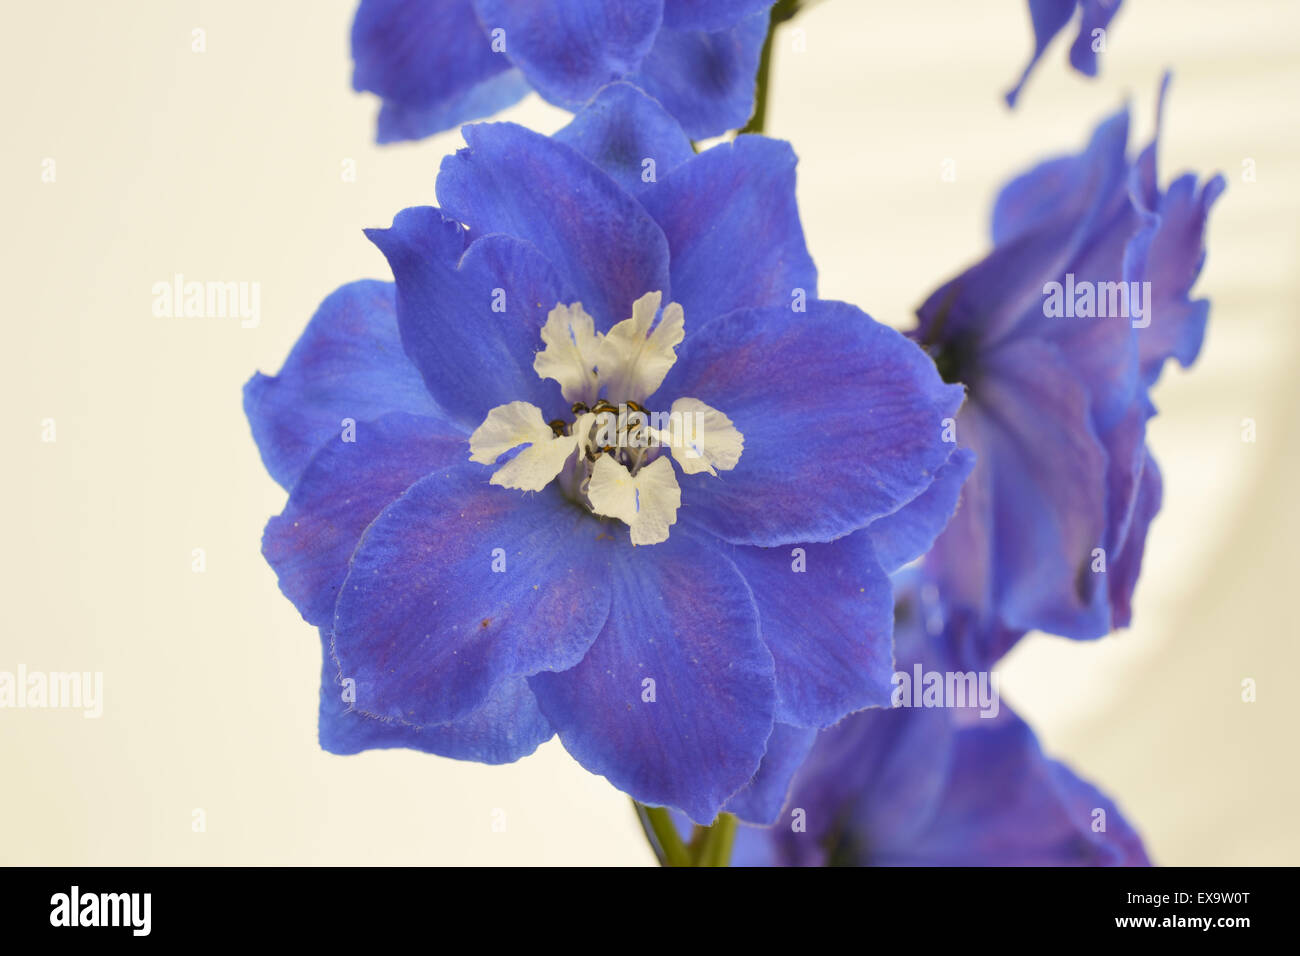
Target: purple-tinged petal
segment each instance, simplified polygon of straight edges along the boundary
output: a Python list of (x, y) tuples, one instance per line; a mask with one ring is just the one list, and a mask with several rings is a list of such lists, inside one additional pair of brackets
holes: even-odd
[(795, 194), (797, 157), (787, 142), (747, 135), (717, 146), (691, 159), (642, 192), (641, 201), (663, 230), (670, 249), (673, 299), (684, 307), (689, 336), (694, 335), (715, 318), (740, 308), (778, 306), (791, 307), (799, 290), (807, 301), (817, 297), (817, 270), (806, 247)]
[(758, 613), (749, 588), (730, 560), (712, 544), (678, 529), (663, 543), (643, 548), (611, 547), (613, 566), (599, 581), (610, 596), (609, 614), (603, 630), (579, 665), (565, 672), (535, 674), (529, 683), (567, 750), (585, 767), (645, 804), (678, 807), (698, 823), (710, 823), (729, 797), (746, 784), (757, 771), (773, 727), (774, 684), (772, 658), (760, 638)]
[(664, 0), (663, 22), (665, 27), (676, 30), (696, 30), (713, 31), (722, 29), (759, 12), (766, 14), (774, 0)]
[(979, 609), (955, 603), (942, 595), (931, 580), (924, 561), (920, 565), (908, 567), (892, 575), (896, 605), (894, 644), (896, 666), (904, 672), (919, 662), (925, 670), (988, 671), (1028, 632), (1008, 628)]
[(502, 30), (507, 54), (544, 98), (562, 107), (576, 108), (589, 99), (600, 87), (636, 71), (652, 46), (663, 17), (663, 0), (566, 0), (562, 3), (539, 4), (533, 0), (474, 0), (474, 6), (486, 31)]
[(1099, 30), (1104, 32), (1122, 5), (1123, 0), (1081, 0), (1082, 14), (1080, 28), (1070, 51), (1070, 62), (1075, 70), (1089, 77), (1097, 76), (1097, 55), (1093, 48), (1095, 31)]
[(712, 137), (744, 126), (753, 112), (756, 75), (768, 26), (768, 13), (759, 12), (725, 29), (709, 32), (665, 28), (659, 32), (652, 49), (642, 63), (640, 72), (628, 78), (664, 105), (694, 140)]
[[(1055, 345), (1068, 362), (1074, 374), (1091, 393), (1093, 421), (1100, 433), (1110, 429), (1140, 401), (1141, 391), (1138, 355), (1140, 320), (1136, 314), (1139, 298), (1130, 298), (1132, 272), (1135, 256), (1133, 236), (1140, 231), (1138, 217), (1126, 200), (1105, 225), (1094, 233), (1066, 267), (1062, 288), (1063, 298), (1076, 288), (1088, 288), (1096, 295), (1098, 315), (1093, 317), (1048, 316), (1044, 308), (1024, 319), (1018, 332), (1022, 335), (1034, 335)], [(1139, 293), (1140, 300), (1149, 311), (1150, 303)]]
[(1132, 611), (1131, 602), (1141, 566), (1147, 532), (1162, 503), (1162, 479), (1155, 459), (1147, 451), (1145, 458), (1131, 519), (1126, 531), (1122, 547), (1109, 563), (1107, 571), (1113, 628), (1127, 627), (1131, 622)]
[(970, 349), (986, 348), (1033, 322), (1041, 329), (1044, 316), (1044, 284), (1060, 280), (1127, 201), (1126, 184), (1128, 172), (1125, 156), (1129, 116), (1123, 109), (1099, 125), (1067, 180), (1040, 167), (1006, 187), (995, 208), (993, 225), (996, 247), (986, 258), (936, 290), (918, 310), (919, 326), (917, 338), (929, 348), (942, 343)]
[(1105, 547), (1109, 562), (1125, 545), (1134, 514), (1147, 455), (1146, 442), (1146, 421), (1156, 413), (1144, 392), (1123, 417), (1108, 431), (1099, 435), (1108, 457), (1106, 480), (1108, 522)]
[[(994, 720), (975, 719), (956, 730), (947, 786), (924, 831), (906, 841), (892, 840), (875, 848), (870, 857), (874, 865), (1004, 866), (1149, 865), (1137, 834), (1107, 797), (1058, 763), (1045, 757), (1031, 729), (1007, 709)], [(1105, 831), (1093, 831), (1094, 822), (1104, 819)], [(873, 826), (872, 832), (884, 835), (890, 832)]]
[(953, 516), (960, 500), (962, 487), (975, 464), (975, 454), (968, 449), (958, 448), (937, 472), (931, 486), (897, 511), (874, 521), (867, 530), (877, 559), (885, 573), (891, 573), (927, 553)]
[(554, 134), (554, 139), (576, 149), (635, 197), (658, 187), (658, 179), (695, 156), (691, 142), (676, 120), (657, 102), (632, 85), (620, 81), (604, 88), (580, 111), (569, 124)]
[(327, 632), (322, 629), (323, 660), (318, 727), (320, 747), (333, 754), (349, 755), (372, 749), (406, 748), (456, 759), (492, 764), (509, 763), (528, 755), (554, 735), (554, 730), (541, 714), (524, 677), (506, 683), (476, 711), (454, 723), (438, 725), (418, 725), (370, 716), (353, 709), (346, 696), (350, 692), (340, 683), (338, 663), (331, 659)]
[(374, 520), (356, 550), (338, 602), (334, 625), (335, 650), (343, 676), (356, 680), (356, 708), (369, 714), (423, 724), (451, 722), (471, 713), (511, 678), (571, 667), (581, 660), (602, 626), (609, 608), (607, 558), (609, 543), (596, 541), (604, 525), (570, 505), (554, 487), (528, 497), (488, 484), (489, 470), (466, 461), (423, 478)]
[(1162, 195), (1158, 178), (1158, 150), (1171, 74), (1164, 73), (1157, 100), (1156, 133), (1133, 165), (1128, 183), (1133, 202), (1143, 215), (1145, 229), (1133, 241), (1136, 262), (1127, 262), (1130, 281), (1150, 281), (1149, 326), (1141, 329), (1139, 340), (1142, 375), (1147, 385), (1156, 382), (1166, 359), (1173, 357), (1185, 368), (1196, 360), (1204, 337), (1209, 308), (1208, 300), (1190, 300), (1190, 294), (1205, 260), (1205, 233), (1210, 210), (1227, 185), (1222, 175), (1215, 175), (1198, 188), (1198, 178), (1190, 173), (1179, 177)]
[(334, 441), (322, 446), (292, 489), (284, 511), (269, 521), (263, 536), (262, 552), (278, 576), (280, 587), (308, 622), (318, 626), (331, 624), (338, 592), (347, 574), (349, 561), (363, 532), (375, 517), (415, 482), (434, 471), (464, 461), (467, 436), (437, 419), (393, 412), (374, 421), (358, 423), (354, 442)]
[(1126, 108), (1117, 112), (1098, 125), (1084, 150), (1080, 153), (1048, 160), (1011, 180), (1000, 192), (995, 202), (991, 230), (994, 243), (1000, 245), (1043, 227), (1064, 223), (1074, 223), (1084, 235), (1098, 222), (1109, 218), (1125, 187), (1129, 171), (1126, 155), (1130, 116)]
[(462, 131), (470, 146), (443, 160), (436, 187), (445, 212), (470, 226), (472, 237), (498, 232), (528, 241), (552, 262), (566, 287), (575, 293), (602, 332), (632, 314), (632, 303), (646, 292), (663, 291), (666, 302), (670, 296), (668, 245), (660, 228), (636, 200), (573, 148), (510, 123), (469, 125)]
[(487, 235), (473, 241), (457, 265), (429, 253), (429, 247), (460, 226), (428, 206), (400, 211), (390, 229), (370, 229), (367, 234), (387, 257), (397, 283), (397, 318), (405, 350), (421, 371), (428, 388), (448, 416), (470, 430), (480, 425), (490, 408), (516, 400), (529, 401), (545, 409), (564, 406), (558, 385), (535, 374), (533, 357), (542, 346), (540, 331), (548, 313), (559, 302), (572, 300), (572, 294), (546, 258), (530, 242), (503, 235)]
[(1210, 210), (1227, 185), (1222, 176), (1216, 175), (1199, 187), (1196, 174), (1186, 174), (1173, 182), (1161, 198), (1157, 211), (1159, 221), (1146, 252), (1144, 280), (1151, 282), (1150, 327), (1139, 330), (1138, 341), (1143, 377), (1152, 384), (1158, 377), (1166, 359), (1173, 357), (1184, 368), (1196, 361), (1204, 337), (1209, 308), (1208, 300), (1190, 300), (1190, 291), (1199, 275), (1206, 256), (1205, 234)]
[(990, 719), (938, 708), (875, 710), (859, 713), (820, 735), (796, 777), (786, 806), (803, 821), (803, 830), (781, 823), (768, 830), (739, 828), (733, 859), (737, 865), (960, 866), (1021, 865), (1148, 865), (1139, 837), (1111, 800), (1062, 765), (1044, 756), (1031, 730), (1007, 709)]
[(1052, 40), (1072, 20), (1078, 0), (1028, 0), (1034, 33), (1035, 49), (1017, 84), (1005, 96), (1007, 104), (1014, 107), (1020, 93), (1030, 74)]
[[(1060, 764), (1045, 757), (1030, 729), (1006, 708), (988, 718), (975, 709), (897, 708), (857, 713), (820, 735), (796, 776), (786, 809), (803, 826), (787, 826), (785, 819), (769, 830), (740, 829), (732, 860), (738, 865), (951, 865), (1140, 865), (1149, 863), (1136, 833), (1108, 798)], [(906, 582), (899, 593), (904, 611), (898, 624), (900, 668), (915, 664), (944, 673), (962, 665), (946, 655), (952, 644), (923, 632), (924, 617), (915, 593)]]
[(343, 419), (371, 420), (391, 411), (404, 411), (417, 415), (438, 416), (437, 408), (421, 380), (419, 372), (405, 356), (399, 337), (394, 305), (394, 286), (389, 283), (365, 280), (341, 287), (324, 300), (276, 376), (254, 375), (244, 386), (243, 405), (265, 466), (275, 480), (287, 490), (293, 486), (318, 448), (343, 434)]
[(777, 699), (775, 717), (779, 723), (818, 728), (829, 726), (855, 710), (889, 704), (893, 669), (893, 592), (888, 578), (875, 558), (868, 532), (857, 532), (829, 543), (773, 548), (737, 547), (727, 552), (752, 589), (762, 622), (762, 639), (774, 657)]
[(746, 822), (767, 825), (777, 821), (785, 804), (793, 776), (809, 752), (818, 734), (814, 729), (799, 728), (777, 723), (773, 728), (762, 763), (753, 778), (728, 801), (724, 809)]
[(1088, 394), (1071, 374), (1068, 363), (1059, 353), (1029, 340), (1001, 348), (986, 360), (986, 376), (969, 406), (986, 422), (980, 433), (988, 437), (990, 447), (979, 456), (989, 464), (997, 502), (994, 521), (995, 603), (1010, 628), (1041, 629), (1071, 637), (1092, 638), (1103, 636), (1109, 629), (1099, 577), (1092, 570), (1095, 549), (1104, 545), (1106, 532), (1105, 481), (1107, 458), (1090, 423)]
[(351, 29), (351, 41), (354, 64), (353, 85), (356, 90), (377, 93), (382, 99), (378, 133), (379, 143), (421, 138), (494, 113), (524, 97), (530, 87), (504, 54), (493, 51), (469, 0), (434, 3), (424, 0), (362, 0)]
[(928, 488), (954, 447), (942, 440), (944, 420), (954, 415), (963, 395), (961, 387), (943, 384), (929, 358), (907, 339), (850, 305), (815, 299), (803, 313), (784, 307), (735, 311), (686, 336), (678, 360), (657, 395), (694, 397), (724, 412), (744, 436), (744, 452), (737, 466), (717, 480), (683, 483), (683, 507), (699, 525), (731, 543), (770, 546), (831, 541), (894, 511)]
[(945, 792), (954, 740), (949, 714), (940, 709), (887, 709), (863, 710), (820, 734), (796, 779), (787, 802), (788, 814), (802, 810), (803, 831), (784, 824), (769, 831), (777, 846), (777, 856), (784, 865), (869, 865), (881, 849), (922, 839)]
[(984, 359), (984, 371), (958, 421), (958, 440), (975, 451), (978, 459), (964, 490), (962, 505), (927, 557), (926, 566), (949, 605), (995, 609), (1009, 628), (1040, 629), (1077, 638), (1098, 638), (1109, 630), (1101, 576), (1093, 573), (1094, 549), (1104, 547), (1107, 530), (1106, 491), (1107, 456), (1090, 423), (1088, 391), (1072, 376), (1066, 359), (1052, 346), (1030, 339), (1004, 345)]

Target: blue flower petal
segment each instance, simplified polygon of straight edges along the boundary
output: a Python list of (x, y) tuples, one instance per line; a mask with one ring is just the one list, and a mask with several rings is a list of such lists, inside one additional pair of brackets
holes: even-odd
[(488, 484), (489, 470), (467, 461), (422, 478), (373, 521), (356, 550), (338, 602), (334, 625), (335, 651), (344, 676), (356, 680), (356, 708), (369, 714), (421, 724), (453, 722), (471, 713), (511, 678), (574, 666), (602, 629), (609, 606), (606, 558), (610, 544), (596, 541), (605, 526), (568, 503), (554, 486), (530, 497)]
[(746, 822), (763, 825), (773, 824), (777, 821), (785, 804), (793, 776), (805, 759), (817, 736), (814, 729), (798, 728), (778, 723), (774, 725), (767, 749), (758, 771), (750, 781), (728, 801), (724, 809)]
[(743, 127), (753, 112), (756, 74), (768, 25), (768, 13), (760, 12), (715, 32), (666, 28), (660, 31), (651, 50), (642, 63), (640, 73), (627, 77), (664, 105), (693, 139), (703, 139)]
[(308, 622), (318, 626), (331, 624), (337, 597), (348, 570), (348, 563), (366, 526), (413, 483), (439, 469), (463, 462), (468, 436), (435, 418), (394, 413), (356, 425), (355, 442), (332, 441), (321, 448), (293, 488), (284, 511), (269, 522), (263, 536), (262, 552), (277, 574), (281, 589)]
[(1130, 626), (1132, 613), (1131, 602), (1141, 566), (1147, 532), (1151, 522), (1161, 507), (1163, 487), (1158, 465), (1148, 451), (1145, 456), (1130, 522), (1126, 530), (1123, 545), (1109, 563), (1107, 569), (1113, 628)]
[(446, 213), (469, 225), (473, 237), (499, 232), (528, 241), (550, 259), (567, 288), (572, 289), (602, 332), (631, 314), (632, 303), (648, 291), (663, 291), (666, 302), (670, 296), (668, 245), (659, 227), (637, 201), (573, 148), (513, 124), (469, 125), (462, 131), (470, 147), (444, 159), (437, 181), (437, 193)]
[(665, 27), (676, 30), (719, 30), (759, 12), (765, 15), (773, 4), (773, 0), (696, 0), (664, 0), (663, 22)]
[[(1118, 111), (1099, 124), (1082, 153), (1050, 159), (1014, 178), (1002, 188), (995, 202), (991, 230), (994, 243), (1000, 245), (1043, 227), (1064, 224), (1090, 228), (1104, 217), (1106, 211), (1120, 196), (1128, 175), (1126, 152), (1130, 120), (1126, 107)], [(1076, 228), (1072, 235), (1077, 235), (1083, 228)]]
[(533, 86), (549, 101), (567, 108), (577, 108), (608, 83), (636, 71), (650, 49), (662, 21), (663, 0), (566, 0), (562, 3), (540, 4), (532, 0), (473, 0), (481, 22), (489, 32), (501, 29), (509, 58), (521, 68)]
[(1079, 31), (1071, 47), (1070, 54), (1070, 62), (1074, 69), (1087, 76), (1091, 77), (1097, 75), (1097, 54), (1093, 49), (1094, 31), (1100, 30), (1104, 32), (1121, 7), (1123, 0), (1080, 0), (1082, 15)]
[[(925, 832), (906, 842), (891, 841), (872, 854), (872, 862), (879, 865), (999, 866), (1150, 865), (1138, 835), (1110, 799), (1062, 765), (1044, 756), (1032, 730), (1019, 718), (1006, 709), (994, 720), (977, 719), (956, 732), (947, 786)], [(1105, 831), (1093, 830), (1099, 810), (1104, 812)], [(884, 836), (887, 832), (873, 826), (873, 832)]]
[(873, 521), (868, 530), (877, 559), (886, 573), (891, 573), (926, 553), (946, 526), (957, 508), (963, 485), (975, 464), (975, 454), (968, 449), (958, 448), (936, 473), (934, 483), (916, 498), (895, 512)]
[[(1148, 862), (1137, 834), (1109, 799), (1058, 763), (1044, 756), (1031, 730), (1003, 705), (995, 716), (983, 717), (977, 708), (899, 708), (863, 710), (820, 734), (795, 778), (781, 823), (769, 830), (739, 829), (733, 859), (738, 865), (950, 865), (1142, 865)], [(922, 616), (910, 612), (899, 618), (899, 667), (908, 670), (917, 663), (928, 671), (948, 672), (962, 666), (947, 655), (949, 633), (938, 640), (921, 630)], [(904, 587), (902, 607), (912, 609), (914, 596)], [(1101, 817), (1096, 811), (1104, 810), (1105, 830), (1093, 829)]]
[(639, 196), (643, 191), (658, 189), (658, 179), (695, 156), (691, 142), (675, 119), (658, 103), (630, 84), (619, 81), (604, 88), (563, 128), (553, 138), (578, 150), (632, 195)]
[(1005, 96), (1008, 106), (1014, 106), (1019, 95), (1030, 74), (1052, 40), (1072, 20), (1078, 0), (1029, 0), (1030, 13), (1034, 32), (1035, 46), (1034, 51), (1018, 82)]
[(1156, 212), (1158, 222), (1146, 252), (1143, 279), (1152, 283), (1151, 326), (1138, 331), (1138, 343), (1144, 380), (1152, 384), (1158, 377), (1166, 359), (1173, 358), (1184, 368), (1196, 361), (1204, 338), (1209, 309), (1209, 300), (1190, 300), (1190, 291), (1199, 275), (1205, 259), (1205, 235), (1210, 209), (1227, 186), (1223, 176), (1216, 175), (1200, 186), (1196, 174), (1185, 174), (1173, 182), (1160, 200)]
[(540, 378), (533, 368), (534, 356), (541, 347), (540, 330), (553, 306), (573, 296), (550, 263), (531, 243), (505, 235), (488, 235), (473, 241), (457, 265), (428, 252), (449, 230), (461, 228), (431, 207), (416, 207), (399, 212), (390, 229), (370, 229), (367, 234), (387, 257), (397, 282), (397, 320), (406, 350), (420, 370), (429, 389), (447, 415), (470, 430), (480, 425), (490, 408), (516, 400), (529, 401), (545, 409), (564, 405), (557, 384)]
[(771, 734), (774, 691), (772, 658), (760, 638), (758, 613), (748, 586), (730, 560), (710, 543), (676, 528), (666, 542), (643, 548), (611, 547), (613, 566), (601, 583), (611, 596), (608, 621), (582, 662), (567, 672), (538, 674), (529, 679), (543, 713), (551, 720), (567, 750), (583, 765), (643, 803), (678, 807), (698, 823), (710, 823), (726, 801), (755, 775)]
[(422, 726), (372, 717), (355, 710), (345, 698), (346, 691), (339, 681), (339, 665), (331, 658), (329, 633), (321, 629), (323, 658), (318, 725), (320, 747), (329, 753), (349, 755), (372, 749), (406, 748), (456, 759), (492, 764), (509, 763), (528, 755), (554, 735), (554, 730), (541, 714), (525, 679), (518, 678), (506, 683), (474, 713), (452, 724)]
[(437, 408), (414, 365), (407, 359), (399, 339), (392, 284), (365, 279), (342, 287), (325, 299), (276, 376), (254, 375), (244, 386), (243, 405), (262, 459), (273, 478), (286, 490), (293, 486), (318, 448), (341, 435), (344, 419), (371, 420), (391, 411), (405, 411), (416, 415), (437, 416)]
[(1132, 206), (1127, 197), (1129, 169), (1126, 159), (1128, 112), (1122, 109), (1098, 126), (1084, 152), (1074, 159), (1067, 175), (1048, 163), (1009, 183), (997, 201), (993, 221), (996, 248), (983, 260), (934, 292), (918, 310), (920, 325), (917, 337), (927, 345), (937, 342), (965, 342), (968, 348), (987, 348), (1021, 331), (1039, 335), (1066, 324), (1064, 320), (1046, 320), (1044, 313), (1044, 283), (1062, 280), (1071, 267), (1100, 237), (1110, 237), (1116, 218)]
[(781, 856), (793, 863), (866, 865), (877, 862), (881, 853), (923, 839), (943, 800), (954, 751), (954, 732), (950, 715), (941, 709), (887, 709), (870, 709), (853, 715), (820, 735), (795, 781), (786, 806), (804, 810), (806, 831), (773, 831), (782, 842)]
[(1185, 368), (1195, 361), (1203, 341), (1209, 308), (1208, 300), (1190, 300), (1190, 294), (1205, 261), (1205, 232), (1210, 210), (1227, 185), (1222, 175), (1215, 175), (1198, 188), (1198, 177), (1184, 173), (1162, 195), (1158, 178), (1158, 149), (1171, 74), (1164, 74), (1157, 98), (1157, 131), (1131, 168), (1129, 188), (1134, 204), (1143, 213), (1144, 229), (1135, 239), (1129, 279), (1151, 281), (1151, 325), (1140, 331), (1139, 344), (1144, 382), (1155, 383), (1167, 359), (1173, 357)]
[(995, 607), (1010, 628), (1039, 629), (1076, 638), (1098, 638), (1110, 630), (1103, 574), (1093, 572), (1094, 550), (1105, 546), (1108, 526), (1106, 503), (1107, 456), (1090, 422), (1088, 392), (1072, 375), (1067, 360), (1048, 344), (1029, 339), (1003, 346), (986, 359), (980, 387), (974, 391), (958, 422), (958, 440), (975, 450), (978, 459), (963, 493), (963, 503), (927, 558), (926, 568), (937, 572), (940, 592), (953, 604), (979, 608)]
[(856, 532), (830, 543), (774, 548), (738, 547), (728, 552), (754, 593), (762, 624), (762, 638), (774, 657), (777, 701), (775, 720), (802, 727), (827, 727), (855, 710), (889, 704), (892, 687), (894, 602), (890, 581), (875, 558), (868, 532)]
[(849, 304), (818, 300), (808, 302), (806, 313), (780, 307), (735, 311), (686, 336), (678, 361), (657, 394), (669, 398), (692, 396), (726, 413), (744, 436), (744, 451), (736, 468), (713, 480), (682, 482), (683, 509), (710, 532), (732, 543), (765, 546), (831, 541), (894, 511), (928, 487), (954, 447), (942, 440), (943, 422), (954, 414), (964, 394), (960, 386), (944, 385), (930, 359), (905, 338)]
[(351, 41), (354, 64), (353, 85), (356, 90), (374, 92), (382, 98), (378, 135), (379, 143), (419, 138), (498, 112), (523, 97), (531, 88), (505, 55), (492, 50), (489, 38), (479, 23), (470, 0), (445, 0), (436, 4), (425, 0), (362, 0), (352, 27)]
[(799, 293), (809, 300), (817, 297), (817, 270), (806, 247), (795, 194), (797, 157), (787, 142), (747, 135), (705, 151), (662, 178), (655, 187), (644, 190), (639, 198), (663, 230), (670, 250), (673, 299), (684, 307), (688, 339), (715, 318), (739, 308), (767, 306), (791, 307)]

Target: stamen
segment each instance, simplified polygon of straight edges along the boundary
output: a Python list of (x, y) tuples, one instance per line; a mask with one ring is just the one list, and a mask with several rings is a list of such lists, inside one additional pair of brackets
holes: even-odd
[[(540, 377), (557, 381), (575, 419), (556, 418), (545, 422), (540, 408), (521, 401), (494, 408), (470, 439), (471, 460), (490, 465), (511, 449), (525, 446), (493, 474), (491, 483), (526, 491), (537, 491), (556, 479), (566, 495), (598, 515), (626, 522), (633, 545), (665, 541), (680, 505), (680, 492), (669, 454), (685, 475), (726, 470), (736, 466), (743, 448), (743, 437), (725, 414), (693, 398), (678, 398), (667, 415), (670, 428), (658, 428), (666, 416), (652, 415), (640, 401), (658, 388), (676, 358), (675, 351), (683, 336), (684, 318), (680, 304), (668, 303), (656, 325), (661, 293), (643, 295), (633, 306), (633, 317), (616, 324), (608, 333), (595, 332), (593, 319), (577, 304), (555, 306), (541, 332), (546, 347), (535, 358), (534, 367)], [(623, 400), (599, 397), (602, 392)]]

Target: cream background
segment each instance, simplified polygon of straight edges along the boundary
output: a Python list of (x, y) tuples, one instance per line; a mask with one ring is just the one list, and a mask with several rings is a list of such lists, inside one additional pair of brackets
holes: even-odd
[[(0, 68), (7, 99), (0, 187), (5, 213), (2, 515), (0, 669), (103, 670), (106, 712), (97, 722), (68, 711), (0, 711), (0, 862), (77, 864), (388, 863), (649, 863), (626, 798), (578, 767), (554, 741), (521, 763), (497, 769), (395, 750), (334, 758), (315, 746), (318, 640), (279, 592), (257, 549), (262, 525), (285, 498), (261, 467), (240, 408), (240, 385), (256, 369), (275, 372), (319, 300), (341, 283), (389, 274), (362, 232), (408, 205), (434, 202), (434, 173), (459, 134), (381, 150), (371, 144), (375, 102), (350, 92), (347, 35), (353, 0), (48, 1), (9, 8)], [(1208, 342), (1194, 375), (1166, 375), (1151, 438), (1166, 475), (1166, 507), (1154, 527), (1132, 631), (1091, 645), (1033, 637), (1004, 666), (1006, 693), (1054, 751), (1117, 797), (1161, 863), (1299, 863), (1295, 601), (1297, 352), (1300, 6), (1280, 0), (1130, 0), (1114, 25), (1099, 81), (1069, 73), (1061, 40), (1048, 52), (1015, 114), (1000, 103), (1031, 45), (1023, 0), (827, 1), (800, 17), (808, 52), (792, 53), (789, 27), (779, 40), (769, 132), (792, 140), (801, 156), (799, 192), (809, 245), (821, 268), (821, 290), (899, 326), (933, 286), (985, 251), (987, 215), (997, 184), (1043, 154), (1079, 147), (1096, 121), (1132, 94), (1140, 140), (1148, 137), (1160, 68), (1175, 67), (1161, 172), (1224, 170), (1232, 183), (1213, 215), (1210, 258), (1198, 290), (1216, 300)], [(151, 313), (151, 287), (179, 271), (192, 279), (261, 282), (263, 319), (255, 330), (230, 319), (157, 319)], [(565, 117), (532, 96), (505, 117), (551, 132)], [(1241, 679), (1259, 681), (1258, 703), (1240, 703)], [(1240, 441), (1242, 418), (1258, 421), (1258, 443)], [(191, 549), (206, 549), (207, 573), (191, 573)], [(42, 159), (56, 160), (57, 183), (40, 182)], [(42, 419), (56, 419), (57, 442), (40, 442)], [(190, 52), (193, 28), (206, 30), (207, 52)], [(1244, 158), (1256, 160), (1258, 182), (1240, 181)], [(191, 831), (192, 809), (206, 811), (206, 833)], [(341, 181), (343, 160), (356, 160), (357, 182)], [(956, 182), (939, 178), (946, 158), (956, 161)], [(496, 808), (506, 812), (506, 832), (490, 829)]]

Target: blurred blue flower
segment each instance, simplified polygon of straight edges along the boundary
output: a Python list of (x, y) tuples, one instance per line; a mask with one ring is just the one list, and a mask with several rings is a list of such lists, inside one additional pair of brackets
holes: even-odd
[(956, 421), (956, 439), (978, 457), (960, 508), (923, 563), (951, 614), (971, 614), (980, 646), (967, 663), (992, 662), (1025, 630), (1038, 629), (1078, 639), (1098, 638), (1128, 623), (1148, 525), (1160, 507), (1161, 477), (1145, 441), (1146, 420), (1155, 412), (1147, 393), (1169, 357), (1188, 367), (1199, 354), (1210, 303), (1189, 297), (1204, 260), (1207, 216), (1226, 183), (1219, 175), (1200, 185), (1195, 174), (1181, 176), (1162, 192), (1157, 183), (1155, 140), (1131, 162), (1126, 157), (1129, 117), (1127, 108), (1101, 123), (1084, 152), (1047, 161), (1007, 184), (996, 201), (992, 227), (994, 248), (985, 259), (936, 290), (921, 307), (914, 337), (930, 351), (946, 380), (966, 384), (968, 399)]
[[(890, 698), (893, 604), (887, 573), (925, 551), (951, 513), (972, 459), (941, 437), (962, 396), (914, 343), (847, 304), (820, 300), (795, 201), (795, 155), (786, 143), (751, 135), (696, 155), (680, 126), (651, 98), (622, 82), (606, 88), (553, 139), (507, 123), (465, 127), (468, 148), (444, 159), (436, 186), (441, 208), (409, 208), (369, 236), (389, 260), (396, 283), (354, 282), (326, 299), (276, 377), (256, 376), (245, 387), (245, 408), (267, 469), (290, 493), (285, 511), (268, 524), (262, 546), (283, 590), (326, 642), (320, 742), (335, 753), (394, 745), (483, 762), (517, 760), (555, 733), (579, 763), (645, 803), (673, 806), (706, 823), (727, 803), (747, 819), (771, 819), (766, 779), (751, 779), (768, 751), (770, 776), (788, 741)], [(641, 409), (698, 421), (698, 431), (634, 421)]]
[[(758, 866), (991, 866), (1150, 865), (1139, 836), (1109, 798), (1062, 764), (1045, 756), (1031, 729), (1003, 704), (994, 716), (982, 717), (978, 707), (885, 708), (859, 712), (818, 736), (796, 777), (778, 824), (770, 828), (740, 827), (737, 833), (732, 864)], [(926, 639), (917, 597), (913, 594), (901, 603), (897, 635), (900, 672), (920, 664), (926, 672), (953, 673), (954, 663), (942, 649), (965, 642), (961, 639)]]
[[(1077, 10), (1081, 11), (1079, 28), (1069, 54), (1070, 61), (1075, 70), (1089, 77), (1097, 75), (1097, 51), (1104, 48), (1105, 31), (1124, 0), (1029, 0), (1029, 9), (1033, 28), (1035, 49), (1016, 86), (1006, 94), (1006, 102), (1013, 107), (1033, 69), (1051, 42), (1073, 19)], [(1098, 47), (1098, 40), (1104, 45)]]
[(773, 0), (568, 0), (545, 5), (527, 0), (362, 0), (351, 31), (355, 90), (377, 93), (382, 101), (378, 127), (378, 142), (418, 139), (500, 111), (535, 89), (545, 100), (570, 111), (579, 109), (602, 87), (615, 80), (628, 79), (663, 104), (694, 140), (744, 126), (753, 108), (756, 73)]

